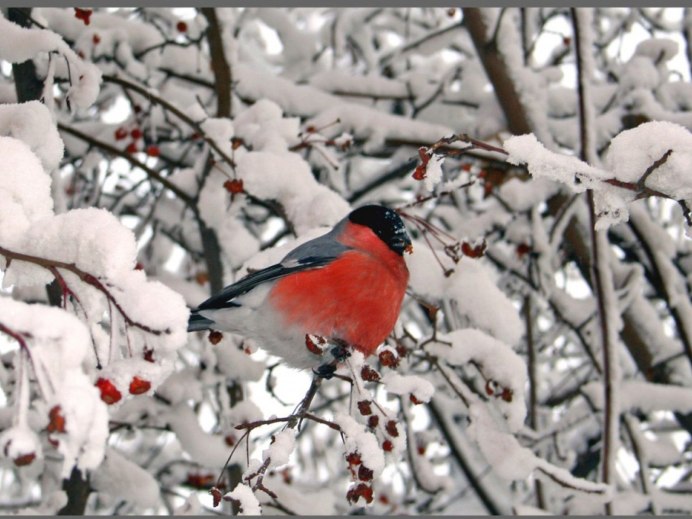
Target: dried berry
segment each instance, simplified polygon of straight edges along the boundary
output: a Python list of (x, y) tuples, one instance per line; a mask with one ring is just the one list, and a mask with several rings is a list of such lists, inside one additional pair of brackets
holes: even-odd
[(150, 349), (145, 347), (143, 352), (143, 356), (144, 360), (150, 362), (154, 363), (154, 352), (153, 348)]
[(361, 372), (361, 378), (365, 381), (376, 382), (380, 380), (380, 374), (375, 370), (367, 365), (363, 365)]
[(398, 367), (400, 359), (395, 353), (388, 349), (384, 349), (386, 350), (381, 351), (379, 355), (379, 359), (382, 365), (394, 369)]
[(356, 452), (351, 452), (346, 456), (346, 460), (348, 464), (352, 466), (361, 464), (361, 455)]
[(379, 422), (379, 418), (377, 415), (373, 415), (368, 418), (368, 426), (374, 429), (375, 428), (378, 426)]
[(387, 452), (391, 452), (393, 449), (393, 443), (389, 440), (385, 440), (382, 445), (383, 450)]
[(362, 400), (364, 401), (359, 401), (357, 404), (360, 414), (364, 416), (371, 415), (372, 413), (371, 405), (370, 401), (366, 400)]
[(213, 497), (213, 506), (216, 507), (219, 505), (222, 499), (222, 494), (220, 490), (216, 487), (212, 487), (209, 491), (209, 492)]
[(208, 338), (209, 342), (213, 345), (215, 345), (219, 343), (223, 338), (223, 334), (220, 332), (215, 330), (211, 330), (208, 336)]
[(15, 466), (19, 467), (28, 465), (32, 463), (36, 457), (35, 452), (25, 454), (21, 455), (13, 459)]
[(358, 471), (358, 478), (362, 481), (370, 481), (374, 478), (373, 477), (374, 474), (372, 470), (361, 464)]
[(186, 22), (182, 21), (178, 21), (176, 25), (176, 29), (180, 32), (183, 33), (187, 32), (188, 27)]
[(387, 432), (390, 436), (395, 437), (399, 436), (399, 432), (397, 428), (396, 423), (394, 420), (389, 420), (387, 423), (385, 428)]

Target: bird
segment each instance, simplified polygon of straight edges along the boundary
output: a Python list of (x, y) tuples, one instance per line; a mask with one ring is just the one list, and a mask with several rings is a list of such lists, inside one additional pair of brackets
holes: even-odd
[(261, 348), (281, 358), (287, 366), (303, 370), (311, 368), (314, 373), (330, 379), (337, 367), (355, 349), (367, 357), (372, 354), (391, 332), (398, 318), (409, 279), (404, 253), (412, 253), (412, 242), (402, 220), (396, 211), (381, 205), (364, 205), (353, 210), (328, 232), (296, 247), (278, 263), (251, 273), (220, 291), (191, 310), (188, 326), (188, 332), (208, 330), (229, 331), (255, 340)]

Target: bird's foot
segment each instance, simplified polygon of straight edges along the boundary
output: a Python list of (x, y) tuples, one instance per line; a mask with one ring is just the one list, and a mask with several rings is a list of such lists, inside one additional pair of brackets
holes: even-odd
[[(329, 362), (321, 365), (313, 369), (313, 373), (321, 378), (330, 379), (333, 377), (337, 369), (337, 365), (347, 359), (352, 354), (349, 350), (349, 345), (344, 341), (338, 338), (334, 338), (327, 340), (320, 337), (325, 342), (321, 344), (331, 343), (334, 346), (328, 351), (333, 359)], [(325, 350), (321, 350), (321, 353), (324, 354)]]

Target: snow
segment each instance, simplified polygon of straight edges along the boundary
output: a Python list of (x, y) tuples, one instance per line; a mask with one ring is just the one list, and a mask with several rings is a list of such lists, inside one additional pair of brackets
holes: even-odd
[(429, 402), (434, 392), (434, 386), (428, 381), (416, 375), (403, 375), (393, 372), (388, 372), (381, 378), (381, 382), (385, 385), (387, 392), (405, 397), (411, 395), (421, 402)]
[(443, 174), (442, 165), (444, 162), (444, 156), (435, 154), (433, 154), (426, 165), (425, 171), (426, 175), (424, 181), (425, 186), (428, 191), (432, 191), (435, 187), (438, 184), (443, 180)]
[(354, 452), (360, 455), (363, 465), (373, 471), (373, 479), (376, 480), (385, 468), (385, 460), (383, 451), (376, 437), (373, 433), (366, 431), (364, 426), (356, 421), (351, 415), (340, 413), (334, 417), (334, 423), (340, 426), (342, 433), (346, 439), (343, 449), (344, 453), (348, 454)]
[[(20, 63), (35, 57), (39, 53), (55, 51), (63, 55), (70, 65), (70, 75), (72, 83), (68, 91), (68, 98), (79, 108), (85, 109), (94, 103), (99, 92), (101, 79), (101, 71), (93, 64), (82, 60), (58, 34), (46, 29), (28, 28), (21, 27), (0, 16), (0, 58), (11, 63)], [(65, 72), (61, 77), (67, 77)]]
[(0, 435), (0, 453), (11, 460), (15, 460), (23, 456), (35, 455), (35, 460), (31, 463), (37, 463), (43, 456), (41, 444), (37, 434), (26, 425), (16, 425), (3, 431)]
[(666, 162), (657, 168), (645, 180), (646, 187), (660, 192), (677, 200), (692, 199), (692, 176), (689, 165), (692, 161), (692, 133), (687, 129), (679, 125), (665, 121), (652, 121), (622, 132), (612, 140), (606, 156), (605, 162), (608, 169), (613, 172), (613, 177), (625, 182), (637, 182), (643, 177), (644, 173), (670, 149), (674, 152), (667, 158)]
[[(437, 265), (429, 247), (425, 242), (414, 241), (414, 253), (405, 257), (410, 273), (409, 286), (418, 294), (426, 297), (433, 302), (441, 300), (454, 300), (456, 311), (473, 325), (509, 344), (516, 345), (523, 333), (523, 325), (513, 304), (497, 286), (493, 272), (480, 260), (463, 257), (456, 266), (453, 274), (447, 278)], [(437, 251), (438, 256), (444, 258), (444, 252)], [(497, 319), (496, 315), (501, 315), (503, 319)]]
[[(330, 124), (330, 134), (337, 135), (346, 131), (358, 138), (365, 137), (371, 141), (373, 147), (379, 144), (385, 138), (394, 140), (399, 139), (424, 143), (436, 142), (440, 137), (454, 132), (451, 128), (441, 125), (407, 119), (382, 112), (376, 109), (346, 102), (338, 96), (331, 95), (311, 86), (297, 85), (290, 81), (267, 72), (239, 63), (234, 69), (234, 77), (238, 82), (236, 87), (238, 95), (257, 100), (264, 98), (271, 100), (280, 106), (285, 113), (310, 117), (305, 124), (319, 128)], [(340, 124), (332, 124), (338, 120)]]
[(52, 214), (53, 204), (50, 194), (50, 177), (44, 173), (38, 158), (24, 142), (12, 137), (0, 137), (0, 154), (3, 158), (0, 168), (0, 222), (12, 222), (14, 225), (0, 224), (0, 244), (7, 247), (20, 240), (34, 222), (47, 218)]
[[(692, 389), (686, 387), (663, 384), (658, 384), (633, 380), (625, 380), (620, 383), (619, 395), (621, 412), (636, 410), (647, 413), (662, 410), (684, 413), (692, 412)], [(588, 396), (591, 403), (599, 409), (603, 409), (603, 391), (600, 382), (591, 382), (583, 387), (583, 391)]]
[(288, 463), (291, 454), (295, 448), (295, 431), (292, 429), (286, 429), (273, 435), (272, 441), (268, 449), (264, 450), (262, 456), (264, 460), (271, 459), (269, 466), (269, 468), (275, 467), (279, 467)]
[(347, 214), (350, 210), (348, 203), (335, 192), (315, 181), (308, 163), (295, 153), (279, 153), (262, 151), (245, 153), (237, 162), (238, 177), (243, 180), (246, 191), (259, 198), (276, 200), (282, 204), (288, 218), (293, 224), (299, 235), (317, 226), (324, 225), (332, 226)]
[(84, 372), (82, 365), (91, 348), (89, 336), (85, 326), (80, 320), (61, 309), (16, 302), (6, 298), (0, 298), (0, 316), (16, 331), (22, 333), (31, 332), (31, 357), (40, 390), (48, 405), (47, 409), (59, 404), (65, 423), (66, 434), (60, 435), (58, 449), (64, 457), (62, 475), (68, 476), (74, 464), (83, 469), (95, 468), (101, 461), (108, 432), (108, 418), (104, 403), (100, 399), (98, 391)]
[(50, 112), (43, 104), (37, 101), (31, 101), (19, 104), (10, 104), (0, 105), (0, 135), (11, 137), (23, 141), (40, 160), (43, 167), (46, 171), (50, 171), (58, 167), (63, 156), (64, 147)]
[[(692, 199), (692, 178), (687, 167), (692, 157), (692, 134), (682, 126), (670, 122), (656, 121), (643, 124), (633, 129), (623, 131), (612, 140), (606, 156), (604, 169), (592, 167), (573, 156), (559, 154), (548, 150), (531, 134), (509, 138), (503, 144), (509, 155), (508, 162), (515, 164), (526, 164), (531, 175), (537, 178), (548, 178), (566, 184), (575, 192), (582, 192), (587, 189), (593, 189), (596, 213), (598, 217), (596, 228), (600, 230), (626, 220), (629, 216), (627, 204), (635, 200), (638, 191), (644, 187), (676, 200)], [(646, 177), (645, 172), (669, 150), (673, 150), (666, 161), (655, 169)], [(633, 184), (632, 188), (617, 187), (608, 181), (616, 181)], [(643, 180), (642, 188), (635, 184)]]
[(605, 171), (591, 166), (573, 156), (565, 155), (550, 151), (543, 146), (533, 134), (511, 137), (503, 142), (504, 149), (509, 153), (508, 162), (512, 164), (526, 164), (531, 175), (537, 178), (548, 178), (568, 185), (576, 192), (582, 192), (591, 187), (596, 181), (608, 178)]
[[(200, 425), (197, 417), (193, 411), (185, 402), (181, 403), (171, 407), (162, 417), (174, 433), (182, 448), (189, 456), (191, 460), (203, 466), (214, 469), (222, 468), (230, 452), (230, 448), (225, 442), (222, 436), (207, 434)], [(242, 458), (236, 458), (234, 462), (243, 464)]]
[(233, 491), (226, 494), (226, 496), (239, 502), (239, 515), (262, 515), (262, 510), (260, 504), (250, 487), (244, 484), (238, 484), (233, 490)]
[(526, 413), (526, 403), (524, 397), (524, 392), (527, 381), (526, 367), (522, 359), (504, 343), (476, 329), (463, 329), (454, 331), (448, 334), (438, 334), (439, 341), (426, 346), (427, 351), (431, 354), (445, 360), (453, 366), (462, 366), (472, 362), (477, 363), (486, 380), (491, 380), (512, 391), (511, 401), (507, 402), (502, 399), (497, 400), (507, 421), (507, 425), (510, 431), (516, 432), (523, 426)]
[(101, 465), (91, 474), (90, 481), (91, 486), (99, 495), (99, 499), (109, 499), (114, 503), (123, 500), (134, 506), (143, 509), (151, 509), (157, 507), (160, 497), (159, 483), (151, 474), (137, 464), (129, 460), (122, 454), (113, 448), (109, 448)]

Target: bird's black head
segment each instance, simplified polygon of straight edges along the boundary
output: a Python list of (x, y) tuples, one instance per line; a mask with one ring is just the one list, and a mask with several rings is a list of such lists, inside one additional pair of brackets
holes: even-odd
[(400, 255), (411, 250), (411, 240), (401, 219), (396, 212), (388, 208), (377, 205), (366, 205), (354, 210), (349, 214), (348, 219), (353, 223), (363, 225), (368, 227), (391, 249)]

